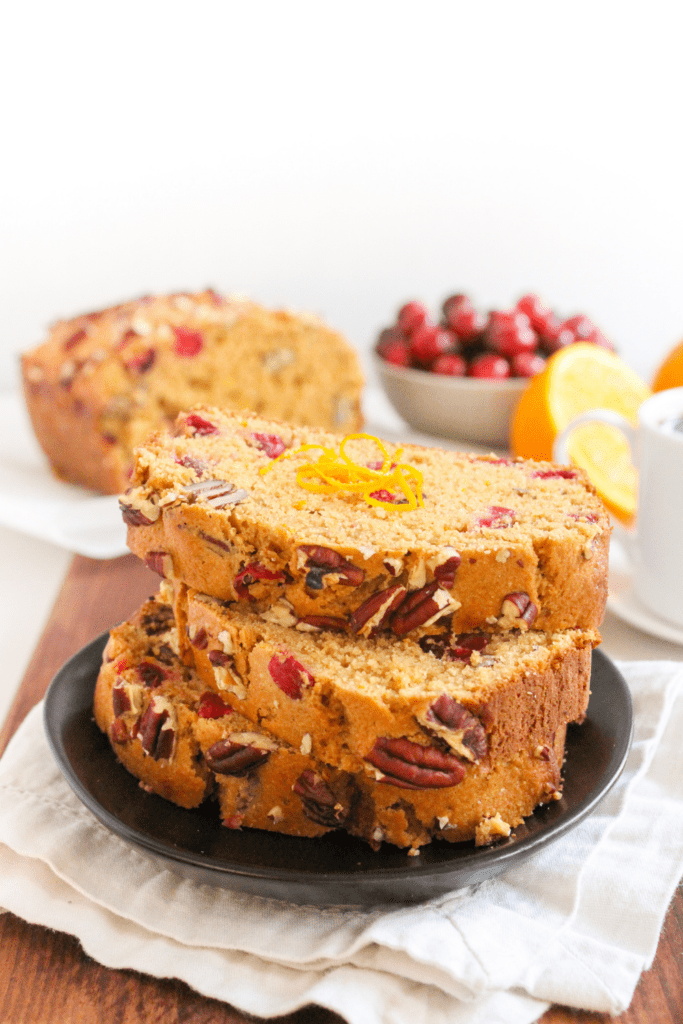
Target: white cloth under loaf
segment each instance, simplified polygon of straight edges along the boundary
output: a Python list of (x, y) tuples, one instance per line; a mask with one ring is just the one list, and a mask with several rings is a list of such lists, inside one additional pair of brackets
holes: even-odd
[(627, 1008), (641, 972), (651, 964), (668, 903), (683, 870), (683, 666), (672, 662), (619, 663), (632, 690), (635, 712), (635, 739), (624, 774), (596, 812), (562, 839), (500, 877), (415, 907), (358, 911), (299, 907), (198, 884), (162, 870), (100, 825), (74, 795), (56, 767), (42, 732), (42, 706), (31, 711), (0, 762), (0, 906), (29, 921), (74, 934), (90, 956), (105, 965), (182, 979), (198, 991), (261, 1017), (285, 1014), (309, 1003), (324, 1005), (354, 1024), (526, 1024), (537, 1019), (552, 1002), (616, 1015)]

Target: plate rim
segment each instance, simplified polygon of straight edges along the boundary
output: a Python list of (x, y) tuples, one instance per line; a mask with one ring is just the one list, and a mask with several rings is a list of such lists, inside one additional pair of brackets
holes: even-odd
[[(184, 867), (219, 876), (212, 884), (230, 887), (230, 880), (246, 879), (283, 886), (289, 884), (362, 888), (367, 874), (345, 870), (337, 872), (318, 870), (306, 873), (298, 866), (293, 869), (269, 865), (248, 866), (217, 860), (210, 855), (173, 847), (132, 827), (102, 805), (83, 782), (71, 762), (62, 735), (63, 723), (54, 715), (54, 707), (62, 697), (62, 689), (74, 686), (72, 677), (76, 669), (83, 674), (82, 665), (84, 661), (100, 658), (109, 634), (106, 630), (74, 654), (57, 672), (50, 684), (44, 700), (43, 723), (48, 743), (60, 770), (75, 794), (99, 822), (113, 834), (163, 861), (172, 869), (174, 863), (181, 872)], [(398, 882), (429, 884), (432, 880), (443, 881), (450, 875), (477, 871), (488, 877), (506, 870), (509, 865), (525, 859), (541, 847), (560, 838), (586, 818), (612, 789), (622, 772), (631, 747), (633, 732), (633, 711), (629, 688), (622, 674), (607, 655), (594, 648), (591, 678), (595, 677), (595, 663), (608, 671), (622, 698), (620, 713), (625, 716), (616, 729), (622, 739), (610, 752), (605, 770), (597, 785), (559, 819), (540, 831), (522, 838), (513, 844), (476, 847), (452, 861), (446, 859), (438, 863), (419, 863), (419, 858), (406, 856), (404, 865), (383, 865), (378, 862), (373, 868), (368, 885)], [(96, 664), (85, 676), (94, 686), (98, 668)], [(449, 889), (457, 889), (472, 882), (454, 882)], [(397, 893), (390, 902), (402, 902)], [(118, 763), (112, 750), (112, 758)]]

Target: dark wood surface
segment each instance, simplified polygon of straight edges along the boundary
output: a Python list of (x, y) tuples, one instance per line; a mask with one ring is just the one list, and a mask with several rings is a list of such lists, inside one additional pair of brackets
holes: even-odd
[[(246, 1024), (254, 1019), (226, 1005), (199, 995), (180, 981), (155, 979), (132, 971), (107, 969), (86, 957), (75, 937), (28, 924), (9, 913), (0, 915), (0, 1022), (15, 1024), (113, 1024), (173, 1024)], [(68, 658), (101, 632), (130, 615), (157, 588), (158, 580), (133, 555), (101, 563), (77, 556), (73, 561), (51, 615), (0, 734), (0, 755), (29, 710), (41, 699), (53, 675)], [(679, 888), (670, 906), (653, 967), (642, 976), (630, 1008), (619, 1017), (554, 1007), (541, 1017), (542, 1024), (680, 1024), (683, 1020), (683, 896)], [(316, 1006), (276, 1019), (284, 1024), (339, 1024), (339, 1016)]]

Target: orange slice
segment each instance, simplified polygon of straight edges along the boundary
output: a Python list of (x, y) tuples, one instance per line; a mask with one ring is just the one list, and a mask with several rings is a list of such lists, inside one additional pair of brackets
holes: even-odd
[[(520, 400), (513, 416), (510, 445), (516, 455), (545, 460), (552, 459), (553, 439), (576, 417), (595, 408), (611, 409), (635, 424), (639, 407), (651, 391), (638, 375), (619, 357), (610, 351), (590, 343), (576, 343), (558, 351), (549, 359), (543, 372), (534, 378)], [(620, 519), (628, 523), (633, 517), (636, 505), (637, 477), (626, 438), (617, 428), (598, 422), (580, 426), (571, 435), (568, 445), (571, 462), (585, 470), (605, 504)]]
[(673, 388), (683, 386), (683, 340), (667, 356), (657, 371), (654, 378), (652, 386), (652, 390), (656, 392)]

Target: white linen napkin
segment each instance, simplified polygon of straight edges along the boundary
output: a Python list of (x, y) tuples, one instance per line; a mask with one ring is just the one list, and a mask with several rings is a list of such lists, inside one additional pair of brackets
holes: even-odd
[(100, 496), (91, 491), (59, 481), (51, 472), (46, 458), (36, 441), (22, 397), (15, 393), (0, 394), (0, 488), (0, 525), (38, 538), (79, 554), (96, 559), (112, 558), (127, 553), (126, 529), (121, 516), (117, 496)]
[(635, 739), (622, 777), (594, 813), (566, 836), (500, 877), (413, 907), (357, 910), (302, 907), (191, 882), (159, 868), (142, 852), (129, 846), (102, 826), (74, 796), (55, 765), (43, 733), (40, 706), (32, 711), (0, 760), (0, 906), (27, 920), (76, 935), (89, 955), (104, 965), (181, 979), (200, 992), (263, 1018), (287, 1013), (311, 1002), (326, 1006), (354, 1024), (524, 1024), (536, 1020), (552, 1002), (616, 1015), (627, 1008), (641, 972), (652, 963), (666, 909), (683, 871), (683, 665), (672, 662), (635, 662), (618, 664), (631, 687), (635, 714)]

